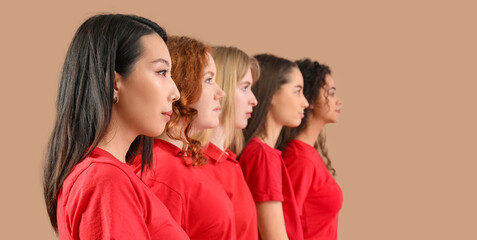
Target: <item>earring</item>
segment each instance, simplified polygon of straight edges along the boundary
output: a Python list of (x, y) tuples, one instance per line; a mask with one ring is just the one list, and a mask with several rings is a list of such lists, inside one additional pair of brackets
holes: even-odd
[(114, 96), (113, 101), (114, 104), (117, 104), (119, 101), (119, 97), (118, 96)]

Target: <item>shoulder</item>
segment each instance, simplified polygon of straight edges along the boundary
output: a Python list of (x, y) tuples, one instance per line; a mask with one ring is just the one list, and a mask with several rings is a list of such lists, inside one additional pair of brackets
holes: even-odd
[(275, 158), (279, 157), (280, 159), (280, 151), (277, 150), (258, 140), (254, 139), (253, 138), (247, 145), (242, 152), (242, 153), (241, 157), (245, 156), (249, 157), (270, 158)]
[(285, 148), (282, 153), (282, 156), (285, 161), (299, 158), (302, 162), (303, 161), (313, 162), (313, 159), (318, 158), (320, 158), (318, 151), (312, 146), (298, 140), (292, 140)]
[(112, 190), (117, 188), (121, 188), (124, 190), (134, 185), (134, 181), (137, 177), (129, 166), (121, 162), (115, 163), (116, 160), (105, 159), (99, 158), (94, 160), (86, 158), (82, 163), (78, 164), (65, 181), (63, 188), (64, 193), (68, 195), (71, 192), (84, 192), (82, 193), (102, 192), (105, 190)]

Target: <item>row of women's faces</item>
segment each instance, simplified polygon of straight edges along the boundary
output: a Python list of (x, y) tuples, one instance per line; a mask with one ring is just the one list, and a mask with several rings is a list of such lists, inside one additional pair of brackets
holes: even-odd
[[(155, 136), (161, 135), (172, 114), (172, 103), (180, 98), (180, 94), (171, 76), (172, 61), (167, 47), (164, 41), (156, 33), (141, 37), (142, 52), (136, 63), (132, 72), (127, 76), (115, 75), (115, 95), (120, 99), (115, 110), (119, 117), (126, 120), (126, 125), (136, 129), (140, 135)], [(304, 109), (310, 105), (303, 95), (303, 78), (298, 68), (293, 68), (288, 75), (289, 82), (281, 86), (279, 90), (273, 96), (269, 112), (272, 119), (281, 125), (294, 127), (299, 125), (304, 115)], [(204, 69), (202, 77), (202, 93), (196, 102), (187, 105), (197, 110), (198, 115), (194, 124), (194, 130), (201, 130), (218, 127), (221, 110), (220, 100), (226, 95), (215, 81), (216, 69), (212, 56), (208, 54), (208, 63)], [(238, 82), (235, 96), (235, 118), (236, 128), (243, 128), (247, 126), (247, 121), (251, 116), (253, 108), (258, 103), (251, 90), (252, 76), (250, 68), (245, 76)], [(323, 115), (335, 122), (339, 113), (339, 101), (327, 101), (329, 106)], [(334, 84), (330, 76), (327, 76), (328, 96), (334, 97)]]

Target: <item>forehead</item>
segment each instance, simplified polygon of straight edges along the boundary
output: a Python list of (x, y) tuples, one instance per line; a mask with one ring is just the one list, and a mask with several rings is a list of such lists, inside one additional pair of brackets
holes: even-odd
[(246, 83), (252, 83), (253, 81), (252, 77), (251, 68), (249, 67), (244, 76), (240, 79), (238, 81), (239, 84)]
[(297, 67), (292, 67), (287, 75), (287, 79), (289, 80), (288, 84), (290, 84), (294, 86), (298, 85), (303, 86), (303, 81), (304, 83), (303, 77), (300, 71)]
[(171, 62), (170, 54), (166, 45), (162, 38), (161, 38), (158, 34), (155, 33), (151, 34), (145, 35), (140, 38), (141, 45), (142, 47), (141, 58), (147, 60), (153, 61), (158, 59), (161, 58), (168, 61), (169, 62)]
[(215, 74), (216, 70), (216, 67), (215, 62), (211, 54), (207, 52), (206, 55), (206, 59), (207, 61), (205, 66), (204, 67), (204, 72), (206, 73), (211, 72)]
[(325, 84), (330, 88), (335, 86), (335, 84), (333, 78), (332, 79), (331, 75), (327, 74), (325, 77)]

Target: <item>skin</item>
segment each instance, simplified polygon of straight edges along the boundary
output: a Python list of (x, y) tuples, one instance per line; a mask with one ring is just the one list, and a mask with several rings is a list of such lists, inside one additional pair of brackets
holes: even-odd
[(198, 111), (198, 115), (194, 123), (194, 131), (198, 131), (217, 127), (219, 124), (219, 118), (221, 111), (220, 100), (225, 96), (225, 92), (219, 87), (215, 80), (216, 72), (216, 68), (215, 63), (212, 56), (208, 52), (207, 55), (208, 62), (204, 69), (204, 73), (202, 79), (202, 91), (198, 101), (188, 105)]
[(336, 94), (336, 89), (335, 84), (333, 79), (330, 75), (326, 75), (325, 80), (325, 84), (323, 88), (321, 88), (315, 106), (310, 106), (313, 112), (308, 116), (307, 120), (307, 127), (300, 132), (296, 139), (304, 142), (312, 146), (314, 145), (318, 138), (320, 133), (325, 125), (329, 123), (336, 123), (341, 112), (342, 101), (340, 100)]
[(304, 109), (308, 107), (308, 103), (303, 94), (303, 76), (297, 67), (293, 67), (287, 75), (289, 82), (286, 83), (280, 86), (280, 89), (276, 91), (272, 97), (270, 109), (267, 115), (266, 123), (267, 131), (263, 136), (258, 137), (269, 146), (274, 147), (280, 132), (283, 126), (296, 127), (300, 124), (302, 119), (304, 116)]
[(244, 77), (238, 81), (236, 90), (235, 95), (235, 101), (234, 103), (235, 111), (234, 115), (235, 119), (235, 128), (239, 129), (243, 129), (247, 126), (248, 120), (251, 116), (253, 109), (257, 104), (257, 100), (251, 89), (253, 82), (252, 75), (250, 67)]
[[(308, 103), (303, 94), (303, 76), (297, 67), (293, 67), (287, 77), (291, 81), (282, 85), (278, 91), (273, 95), (269, 112), (266, 121), (267, 131), (265, 135), (259, 137), (263, 142), (274, 148), (281, 130), (283, 126), (296, 127), (300, 124), (304, 114), (304, 109), (308, 107)], [(256, 204), (257, 208), (258, 226), (260, 235), (262, 240), (274, 239), (288, 239), (283, 213), (282, 202), (276, 201), (269, 201)]]
[[(250, 67), (244, 77), (237, 82), (237, 86), (235, 90), (234, 112), (235, 128), (238, 129), (242, 129), (246, 127), (253, 111), (253, 107), (257, 105), (257, 100), (251, 89), (253, 82), (252, 74)], [(220, 125), (214, 129), (211, 135), (210, 140), (213, 144), (223, 150), (225, 150), (225, 133), (224, 124), (222, 120)]]
[[(198, 112), (197, 118), (194, 120), (192, 135), (198, 131), (214, 128), (219, 125), (219, 116), (221, 112), (220, 100), (225, 96), (225, 92), (219, 87), (215, 80), (216, 72), (216, 68), (215, 63), (211, 55), (207, 53), (208, 64), (204, 68), (201, 80), (202, 84), (202, 90), (201, 94), (199, 98), (196, 102), (189, 105), (189, 107), (195, 108)], [(182, 149), (182, 141), (173, 139), (169, 137), (165, 132), (158, 138), (169, 142)]]
[(158, 34), (149, 34), (140, 38), (142, 48), (142, 52), (134, 65), (131, 73), (127, 76), (123, 76), (115, 72), (115, 77), (114, 96), (119, 98), (117, 103), (113, 105), (111, 121), (108, 127), (106, 136), (101, 140), (98, 146), (107, 151), (121, 161), (125, 163), (125, 157), (130, 145), (138, 135), (157, 136), (163, 132), (166, 124), (169, 121), (172, 109), (172, 103), (180, 98), (180, 94), (170, 75), (170, 71), (172, 63), (168, 49), (165, 43)]

